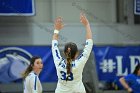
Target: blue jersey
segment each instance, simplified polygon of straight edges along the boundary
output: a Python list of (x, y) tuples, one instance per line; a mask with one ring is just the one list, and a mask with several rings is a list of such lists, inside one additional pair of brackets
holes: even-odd
[(58, 48), (58, 42), (57, 40), (53, 40), (52, 43), (52, 49), (53, 57), (55, 65), (57, 72), (58, 80), (57, 87), (55, 91), (55, 93), (86, 93), (85, 90), (84, 86), (82, 82), (82, 74), (84, 66), (88, 59), (92, 49), (93, 43), (92, 39), (88, 39), (87, 41), (86, 39), (86, 44), (84, 49), (82, 53), (79, 57), (80, 58), (78, 58), (73, 61), (72, 61), (71, 66), (71, 68), (72, 66), (71, 71), (68, 77), (68, 80), (66, 81), (67, 74), (66, 63), (67, 60), (62, 58), (60, 54), (60, 52)]
[(133, 91), (133, 93), (140, 93), (140, 76), (138, 76), (134, 74), (130, 74), (124, 77), (125, 80), (132, 89)]

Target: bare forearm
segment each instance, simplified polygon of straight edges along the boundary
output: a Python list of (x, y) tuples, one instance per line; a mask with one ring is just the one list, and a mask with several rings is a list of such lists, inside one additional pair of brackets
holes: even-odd
[(90, 25), (89, 23), (86, 27), (86, 39), (92, 39), (92, 32), (90, 26)]
[(124, 77), (120, 78), (120, 81), (124, 88), (126, 89), (130, 88), (128, 84), (126, 82), (124, 78), (122, 78)]

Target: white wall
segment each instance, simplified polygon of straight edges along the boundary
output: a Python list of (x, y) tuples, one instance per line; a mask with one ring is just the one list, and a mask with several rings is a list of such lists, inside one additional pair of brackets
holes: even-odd
[(132, 25), (116, 24), (115, 22), (116, 18), (115, 5), (115, 0), (34, 0), (36, 1), (35, 6), (36, 4), (36, 15), (32, 17), (17, 17), (19, 16), (7, 17), (1, 16), (0, 19), (0, 45), (50, 45), (51, 43), (52, 36), (53, 32), (53, 21), (56, 17), (57, 16), (62, 16), (66, 25), (66, 26), (60, 33), (60, 44), (64, 44), (65, 42), (72, 41), (78, 44), (80, 48), (82, 48), (81, 44), (84, 44), (85, 40), (85, 29), (79, 21), (79, 14), (81, 10), (85, 12), (91, 24), (93, 35), (94, 43), (97, 44), (111, 44), (120, 45), (133, 43), (135, 44), (139, 44), (140, 38), (139, 36), (140, 32), (139, 30), (140, 28), (137, 24), (137, 26)]
[[(19, 24), (0, 27), (0, 45), (50, 45), (51, 43), (52, 36), (53, 32), (53, 25), (51, 24), (43, 24), (35, 23), (32, 25), (27, 25)], [(106, 25), (104, 24), (91, 24), (93, 35), (94, 43), (99, 45), (99, 44), (103, 45), (104, 44), (124, 45), (125, 44), (140, 44), (140, 36), (139, 38), (140, 30), (139, 32), (140, 26), (125, 25), (115, 24)], [(80, 24), (68, 24), (60, 33), (60, 44), (62, 44), (62, 46), (65, 42), (72, 41), (78, 44), (80, 48), (81, 47), (83, 47), (80, 45), (84, 44), (85, 40), (85, 28)]]
[[(82, 11), (88, 14), (87, 16), (90, 21), (93, 22), (101, 22), (98, 19), (100, 19), (104, 20), (106, 22), (110, 22), (114, 21), (115, 11), (115, 0), (52, 0), (53, 2), (52, 6), (53, 10), (53, 16), (55, 17), (59, 15), (59, 16), (63, 16), (64, 20), (67, 22), (73, 22), (75, 23), (79, 22), (79, 16), (76, 16)], [(94, 17), (94, 16), (99, 18), (97, 19), (95, 18)]]

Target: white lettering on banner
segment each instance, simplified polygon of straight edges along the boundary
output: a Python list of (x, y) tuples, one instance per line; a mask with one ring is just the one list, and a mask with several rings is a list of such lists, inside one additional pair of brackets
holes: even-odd
[(134, 71), (135, 67), (136, 66), (139, 61), (140, 63), (140, 56), (129, 56), (130, 60), (131, 69), (131, 73)]
[(115, 68), (116, 70), (116, 66), (114, 65), (116, 65), (115, 61), (114, 63), (112, 59), (107, 60), (109, 61), (105, 60), (101, 63), (100, 64), (100, 69), (102, 69), (103, 73), (109, 72), (112, 73)]
[(122, 60), (123, 56), (116, 56), (118, 66), (117, 64), (117, 76), (123, 76), (128, 74), (128, 69), (126, 68), (124, 73), (123, 74), (122, 65)]
[[(100, 62), (99, 66), (100, 64), (100, 69), (101, 69), (103, 73), (112, 73), (113, 71), (113, 70), (117, 69), (117, 71), (116, 75), (119, 76), (126, 76), (128, 73), (128, 67), (124, 68), (123, 67), (123, 63), (122, 65), (123, 60), (123, 56), (116, 56), (116, 58), (117, 62), (114, 62), (113, 59), (105, 59), (101, 62)], [(134, 71), (135, 67), (140, 61), (140, 56), (129, 56), (129, 60), (131, 60), (129, 62), (125, 62), (126, 64), (130, 62), (130, 73), (132, 73)]]

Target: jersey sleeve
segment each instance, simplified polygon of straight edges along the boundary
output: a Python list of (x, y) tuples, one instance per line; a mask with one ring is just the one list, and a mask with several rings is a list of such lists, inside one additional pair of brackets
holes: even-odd
[(56, 40), (52, 40), (52, 53), (55, 65), (57, 67), (62, 59), (61, 54), (60, 56), (60, 52), (58, 46), (58, 41)]
[(37, 74), (36, 76), (33, 76), (31, 77), (29, 82), (31, 83), (29, 83), (31, 88), (32, 93), (39, 93), (39, 88), (37, 87), (38, 85), (37, 86), (38, 82), (37, 84), (38, 78)]
[(130, 85), (133, 81), (133, 76), (134, 75), (130, 74), (124, 77), (124, 78), (126, 82)]
[(87, 39), (86, 42), (85, 46), (82, 53), (78, 58), (76, 62), (77, 65), (82, 64), (80, 65), (85, 64), (89, 57), (92, 49), (93, 44), (93, 40), (91, 39)]

